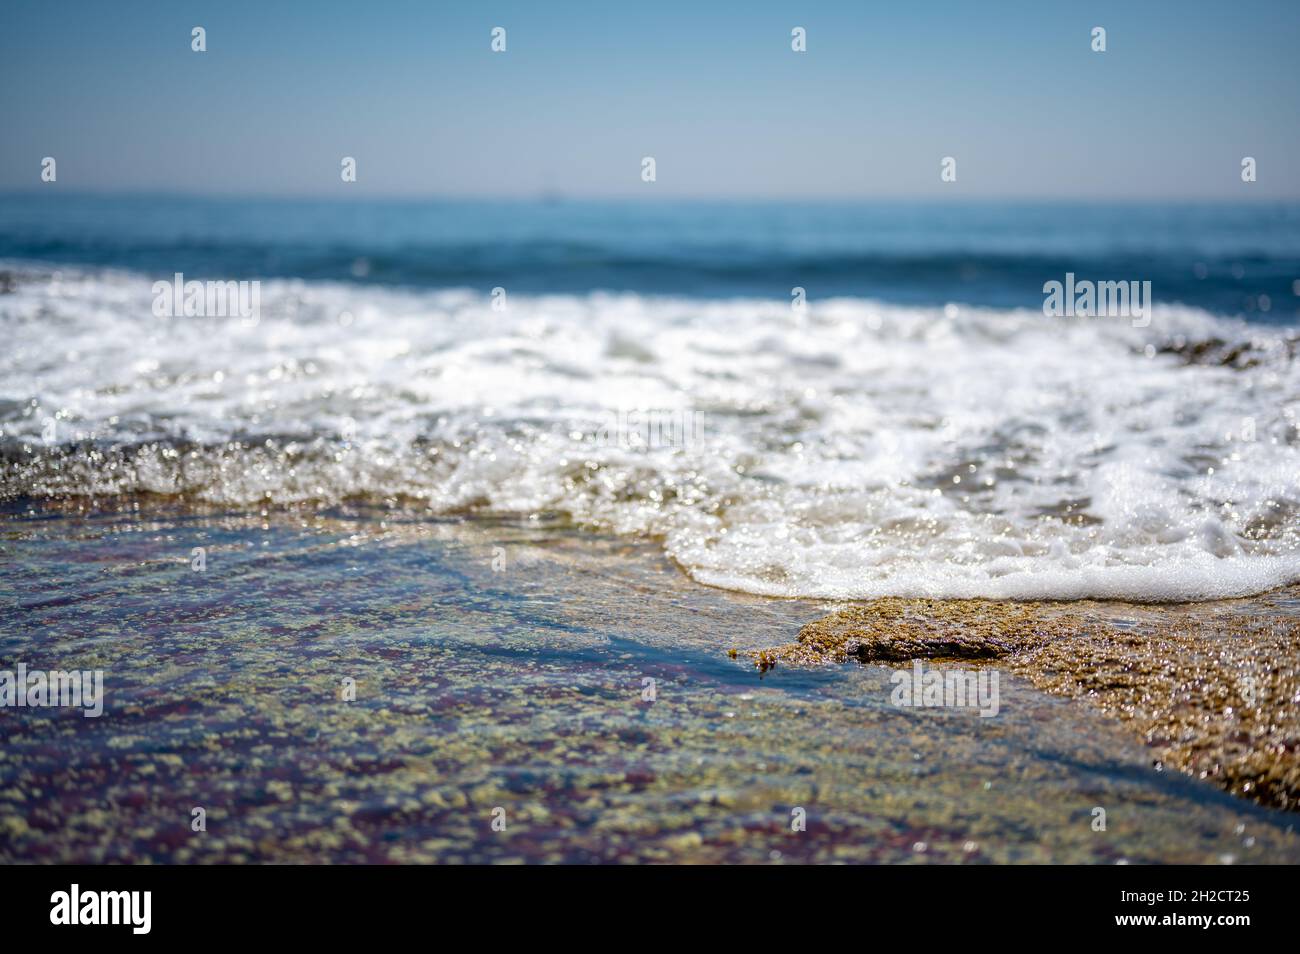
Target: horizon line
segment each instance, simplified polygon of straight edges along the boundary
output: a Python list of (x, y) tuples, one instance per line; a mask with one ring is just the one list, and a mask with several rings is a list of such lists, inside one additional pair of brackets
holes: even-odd
[(320, 192), (279, 192), (197, 191), (180, 189), (50, 188), (50, 183), (21, 186), (0, 186), (0, 196), (34, 197), (48, 193), (72, 198), (123, 199), (175, 199), (223, 201), (338, 202), (342, 204), (372, 202), (394, 203), (479, 202), (509, 204), (622, 203), (756, 204), (915, 203), (990, 203), (1027, 205), (1108, 203), (1117, 205), (1206, 204), (1300, 204), (1300, 194), (1255, 196), (1197, 195), (1140, 196), (1136, 195), (1074, 195), (973, 194), (965, 192), (947, 196), (931, 194), (772, 195), (766, 194), (713, 195), (700, 193), (675, 193), (658, 197), (628, 193), (566, 193), (558, 190), (529, 193), (399, 193), (343, 194)]

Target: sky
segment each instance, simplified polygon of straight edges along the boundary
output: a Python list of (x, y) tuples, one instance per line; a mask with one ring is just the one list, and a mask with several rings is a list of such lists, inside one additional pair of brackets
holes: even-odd
[[(761, 2), (361, 2), (5, 0), (0, 5), (0, 190), (39, 188), (42, 158), (56, 158), (58, 187), (76, 191), (339, 197), (670, 197), (818, 199), (943, 197), (1123, 199), (1300, 198), (1300, 0), (1182, 0), (1178, 2)], [(341, 181), (344, 156), (357, 159), (357, 182)], [(1256, 158), (1257, 182), (1241, 182), (1241, 161)], [(791, 29), (806, 29), (807, 52), (791, 51)], [(956, 182), (940, 181), (942, 158), (956, 159)], [(191, 30), (205, 28), (207, 52), (191, 51)], [(491, 30), (506, 29), (506, 52), (491, 51)], [(1106, 28), (1106, 53), (1092, 51), (1092, 29)], [(655, 158), (656, 181), (642, 182), (642, 158)]]

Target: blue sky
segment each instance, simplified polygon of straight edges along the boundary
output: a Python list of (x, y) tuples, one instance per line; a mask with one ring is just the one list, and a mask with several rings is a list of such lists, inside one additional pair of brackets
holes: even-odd
[[(0, 10), (0, 89), (4, 90), (5, 133), (0, 140), (0, 189), (38, 187), (42, 156), (58, 159), (58, 187), (73, 190), (339, 196), (643, 196), (829, 198), (881, 197), (1300, 198), (1300, 1), (1086, 3), (1013, 2), (629, 3), (312, 2), (84, 2), (5, 0)], [(344, 185), (338, 173), (343, 155), (358, 159), (358, 182)], [(1240, 182), (1241, 157), (1257, 158), (1258, 182)], [(939, 182), (943, 156), (957, 158), (957, 183)], [(790, 51), (790, 30), (807, 28), (808, 53)], [(492, 27), (507, 28), (507, 53), (489, 49)], [(656, 158), (658, 181), (640, 181), (641, 157)], [(1092, 27), (1106, 27), (1108, 52), (1090, 50)], [(207, 29), (207, 53), (189, 49), (193, 26)]]

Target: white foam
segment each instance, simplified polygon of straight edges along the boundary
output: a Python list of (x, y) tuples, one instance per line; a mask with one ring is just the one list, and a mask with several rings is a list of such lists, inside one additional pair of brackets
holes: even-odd
[[(657, 299), (638, 295), (510, 296), (506, 313), (471, 291), (409, 291), (287, 281), (263, 283), (261, 322), (248, 328), (237, 319), (155, 318), (150, 309), (152, 275), (35, 271), (1, 299), (0, 442), (38, 444), (45, 419), (58, 413), (59, 441), (94, 439), (109, 448), (141, 441), (196, 442), (181, 461), (164, 450), (137, 455), (125, 470), (89, 458), (10, 475), (7, 486), (26, 492), (174, 492), (225, 503), (402, 496), (424, 499), (432, 510), (561, 511), (594, 526), (661, 537), (682, 569), (704, 583), (770, 595), (839, 598), (897, 595), (1190, 600), (1247, 595), (1300, 579), (1300, 372), (1286, 348), (1293, 329), (1249, 327), (1185, 308), (1157, 304), (1151, 327), (1138, 330), (1118, 319), (1050, 319), (1035, 311), (904, 308), (856, 298), (816, 302), (801, 316), (781, 301)], [(592, 437), (620, 409), (694, 410), (703, 416), (702, 441), (649, 449), (598, 443)], [(1216, 339), (1251, 345), (1251, 367), (1191, 362), (1157, 348)]]

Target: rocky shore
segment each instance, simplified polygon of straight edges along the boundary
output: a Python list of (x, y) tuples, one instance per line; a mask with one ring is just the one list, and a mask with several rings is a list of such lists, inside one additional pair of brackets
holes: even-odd
[(781, 663), (805, 666), (853, 660), (891, 666), (920, 658), (997, 666), (1045, 691), (1078, 700), (1121, 722), (1151, 749), (1153, 762), (1160, 768), (1185, 772), (1271, 807), (1300, 810), (1300, 590), (1291, 588), (1253, 599), (1170, 607), (1096, 602), (1034, 603), (884, 599), (849, 606), (803, 627), (795, 643), (751, 653), (759, 669), (767, 670)]

